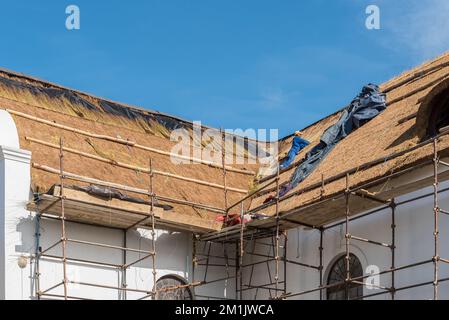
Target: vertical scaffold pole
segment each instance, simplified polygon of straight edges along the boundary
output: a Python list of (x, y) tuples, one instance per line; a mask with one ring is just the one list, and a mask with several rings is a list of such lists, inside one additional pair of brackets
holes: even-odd
[(59, 161), (60, 167), (60, 186), (61, 218), (61, 237), (62, 253), (63, 275), (63, 279), (64, 299), (66, 300), (68, 299), (67, 286), (68, 282), (67, 275), (67, 255), (66, 251), (67, 247), (67, 241), (65, 219), (66, 221), (65, 212), (65, 205), (64, 182), (64, 156), (63, 149), (64, 141), (62, 137), (60, 139)]
[(35, 220), (36, 218), (35, 229), (36, 244), (35, 251), (35, 284), (36, 296), (38, 300), (41, 300), (40, 289), (40, 236), (41, 238), (40, 227), (41, 213), (38, 206), (37, 205), (37, 210)]
[(434, 267), (434, 279), (433, 283), (434, 289), (434, 300), (438, 300), (439, 298), (438, 285), (439, 287), (439, 262), (440, 258), (439, 253), (439, 210), (440, 212), (439, 206), (438, 191), (439, 187), (438, 172), (439, 163), (437, 139), (434, 139), (433, 147), (434, 155), (433, 161), (434, 163), (434, 185), (433, 183), (434, 191), (434, 251), (434, 255), (433, 259)]
[(149, 175), (150, 181), (149, 180), (150, 202), (151, 227), (152, 247), (152, 269), (153, 281), (152, 296), (152, 300), (156, 300), (156, 283), (157, 279), (156, 262), (156, 242), (155, 235), (156, 237), (155, 227), (154, 198), (155, 198), (154, 191), (154, 181), (153, 162), (151, 157), (149, 161), (150, 171), (150, 177)]
[[(124, 290), (123, 289), (121, 293), (122, 297), (122, 300), (127, 300), (127, 289), (126, 291), (127, 285), (127, 266), (126, 268), (127, 260), (127, 251), (125, 250), (123, 250), (122, 255), (123, 264), (122, 271), (122, 287)], [(123, 230), (123, 247), (126, 248), (127, 248), (127, 229)]]
[(223, 130), (221, 130), (222, 142), (222, 161), (223, 179), (223, 183), (224, 189), (223, 187), (224, 193), (224, 207), (227, 213), (226, 214), (226, 221), (225, 219), (226, 223), (228, 219), (228, 210), (227, 212), (228, 204), (228, 199), (227, 180), (226, 160), (225, 158), (226, 154), (225, 152), (226, 146), (226, 136)]
[(391, 294), (391, 300), (395, 300), (396, 289), (395, 284), (395, 271), (396, 265), (395, 267), (396, 245), (396, 217), (395, 219), (396, 211), (396, 204), (394, 199), (392, 199), (390, 204), (391, 212), (391, 266), (391, 286), (390, 290)]
[(235, 280), (236, 296), (235, 300), (239, 300), (240, 289), (239, 288), (240, 267), (240, 261), (239, 242), (237, 241), (235, 241), (235, 259), (236, 263), (235, 274)]
[(284, 274), (284, 285), (283, 292), (285, 296), (287, 293), (287, 263), (288, 245), (288, 235), (286, 230), (284, 233), (284, 256), (283, 260)]
[[(322, 288), (323, 284), (323, 251), (324, 249), (323, 244), (324, 232), (324, 228), (321, 228), (320, 231), (320, 237), (319, 256), (319, 282), (320, 288)], [(320, 289), (320, 300), (323, 300), (323, 290), (324, 289)]]
[(244, 218), (244, 205), (242, 201), (241, 206), (241, 211), (240, 215), (241, 219), (240, 242), (240, 256), (239, 260), (240, 260), (239, 266), (239, 270), (240, 276), (239, 274), (240, 294), (240, 300), (243, 300), (243, 270), (244, 248), (244, 227), (245, 223)]
[(351, 237), (349, 232), (350, 212), (350, 211), (349, 203), (350, 199), (349, 174), (347, 174), (346, 176), (346, 180), (345, 203), (346, 207), (345, 224), (345, 249), (346, 253), (345, 258), (345, 267), (346, 271), (345, 288), (345, 296), (346, 300), (349, 300), (349, 286), (351, 277), (350, 270), (350, 237)]
[(240, 296), (240, 300), (243, 300), (243, 274), (242, 270), (244, 254), (244, 223), (245, 225), (244, 216), (244, 205), (242, 201), (241, 205), (241, 209), (240, 216), (241, 220), (240, 231), (240, 236), (239, 265), (239, 278)]
[[(229, 211), (227, 210), (228, 206), (228, 197), (227, 180), (226, 159), (225, 160), (226, 152), (226, 134), (222, 128), (221, 132), (222, 142), (221, 146), (222, 148), (222, 165), (223, 175), (224, 205), (224, 209), (226, 212), (225, 221), (225, 225), (228, 225)], [(229, 278), (229, 264), (227, 248), (227, 244), (223, 241), (223, 246), (225, 261), (226, 276)], [(228, 281), (228, 280), (225, 280), (225, 285), (227, 289)]]
[[(196, 235), (194, 234), (192, 234), (192, 268), (191, 279), (191, 283), (194, 283), (195, 281), (195, 271), (197, 263), (197, 242)], [(194, 291), (194, 286), (193, 289)]]
[(280, 224), (279, 209), (279, 177), (280, 173), (279, 166), (277, 167), (276, 184), (276, 216), (276, 220), (275, 251), (275, 289), (276, 287), (275, 294), (277, 299), (278, 297), (279, 275), (279, 263), (280, 257), (279, 258), (280, 249), (279, 251), (280, 241), (280, 229), (279, 222)]

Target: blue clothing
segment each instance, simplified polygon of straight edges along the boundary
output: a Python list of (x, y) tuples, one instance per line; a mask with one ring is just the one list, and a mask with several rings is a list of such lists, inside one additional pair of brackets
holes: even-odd
[(281, 170), (286, 168), (290, 166), (294, 160), (297, 154), (303, 149), (311, 143), (304, 139), (298, 136), (295, 136), (292, 143), (292, 146), (286, 158), (280, 166)]

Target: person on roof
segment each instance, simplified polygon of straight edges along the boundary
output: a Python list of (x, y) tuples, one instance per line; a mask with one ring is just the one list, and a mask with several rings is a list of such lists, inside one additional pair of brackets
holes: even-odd
[(296, 131), (292, 142), (292, 146), (286, 157), (283, 161), (279, 168), (282, 170), (289, 167), (292, 163), (301, 150), (303, 149), (310, 144), (310, 142), (302, 138), (303, 132), (299, 131)]

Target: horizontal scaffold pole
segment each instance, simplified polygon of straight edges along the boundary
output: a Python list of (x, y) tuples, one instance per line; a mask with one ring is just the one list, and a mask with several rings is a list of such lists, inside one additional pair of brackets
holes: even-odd
[[(21, 112), (9, 109), (5, 109), (1, 109), (4, 110), (11, 114), (37, 122), (61, 129), (93, 138), (99, 139), (121, 144), (150, 152), (172, 157), (180, 159), (192, 161), (194, 163), (198, 163), (218, 168), (223, 168), (222, 164), (215, 163), (215, 162), (192, 157), (185, 156), (161, 150), (147, 146), (141, 145), (133, 141), (128, 140), (110, 136), (106, 135), (98, 134), (75, 128), (44, 119)], [(225, 166), (228, 171), (249, 175), (255, 175), (255, 172), (248, 170), (235, 168), (230, 166)]]
[[(99, 161), (104, 162), (116, 166), (132, 170), (136, 170), (143, 173), (150, 173), (150, 169), (133, 165), (120, 162), (112, 160), (99, 156), (80, 151), (72, 148), (63, 147), (63, 151), (65, 151), (88, 158)], [(221, 189), (226, 188), (222, 185), (202, 180), (182, 176), (162, 171), (153, 170), (153, 174), (163, 176), (198, 184)], [(59, 148), (59, 146), (55, 144), (50, 143), (40, 140), (28, 137), (26, 137), (26, 140), (53, 148)], [(227, 190), (245, 194), (248, 192), (247, 190), (236, 188), (231, 187), (227, 187)]]
[[(139, 194), (148, 195), (148, 190), (136, 188), (124, 185), (87, 177), (75, 174), (68, 172), (63, 172), (64, 176), (69, 179), (87, 183), (99, 185)], [(155, 197), (161, 201), (194, 207), (196, 208), (203, 209), (219, 213), (225, 213), (225, 210), (223, 209), (208, 205), (193, 202), (185, 200), (181, 200), (163, 196), (155, 195)], [(56, 174), (60, 174), (59, 170), (48, 166), (42, 165), (36, 163), (32, 163), (32, 167), (51, 173)]]

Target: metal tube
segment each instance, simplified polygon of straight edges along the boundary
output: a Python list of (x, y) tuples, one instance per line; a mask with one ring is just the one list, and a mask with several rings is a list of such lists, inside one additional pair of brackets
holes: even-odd
[(44, 208), (39, 210), (40, 212), (44, 213), (46, 212), (58, 203), (61, 199), (61, 197), (59, 197), (50, 204), (48, 205)]
[[(383, 206), (378, 208), (377, 208), (360, 215), (355, 216), (350, 218), (350, 222), (355, 221), (389, 208), (391, 206)], [(396, 207), (409, 203), (422, 199), (435, 195), (434, 194), (433, 190), (432, 192), (422, 195), (396, 203)], [(343, 220), (338, 222), (324, 227), (325, 230), (331, 229), (344, 224), (346, 220)], [(449, 188), (444, 188), (446, 189), (440, 189), (438, 193), (440, 194), (444, 192), (448, 192)], [(442, 212), (441, 210), (440, 208), (440, 212)]]
[[(276, 286), (275, 284), (276, 291), (278, 290), (279, 280), (279, 264), (280, 256), (279, 258), (280, 232), (280, 228), (279, 221), (280, 223), (279, 214), (279, 197), (280, 193), (279, 186), (279, 166), (277, 167), (276, 186), (276, 204), (275, 208), (276, 212), (276, 225), (275, 246), (275, 277), (274, 277)], [(278, 297), (277, 292), (275, 292), (276, 298)]]
[[(235, 261), (235, 258), (225, 257), (214, 255), (210, 255), (211, 258), (220, 259)], [(200, 256), (205, 257), (207, 256), (204, 254), (196, 254), (196, 256)], [(206, 259), (204, 258), (200, 259), (197, 259), (197, 261), (201, 261)]]
[(391, 248), (391, 244), (384, 243), (372, 240), (359, 237), (352, 235), (349, 236), (351, 240), (355, 240), (366, 243), (377, 245), (382, 247)]
[(262, 260), (260, 261), (247, 264), (241, 266), (241, 268), (245, 268), (254, 266), (262, 264), (269, 262), (272, 262), (277, 260), (274, 258), (270, 258), (272, 259)]
[[(128, 268), (126, 267), (127, 263), (127, 251), (122, 251), (122, 259), (123, 263), (122, 274), (122, 287), (126, 289), (127, 287), (127, 270)], [(127, 247), (127, 230), (124, 230), (123, 233), (123, 247)], [(126, 290), (122, 290), (121, 293), (123, 300), (127, 300), (127, 294)]]
[(434, 265), (434, 280), (433, 284), (434, 288), (434, 300), (438, 300), (439, 297), (438, 292), (438, 286), (439, 258), (440, 260), (439, 253), (439, 212), (438, 191), (438, 187), (439, 183), (438, 178), (438, 163), (439, 161), (438, 156), (438, 152), (437, 139), (434, 139), (433, 147), (434, 155), (433, 161), (434, 163), (434, 185), (433, 183), (434, 191), (434, 255), (433, 259)]
[[(251, 269), (249, 279), (249, 285), (252, 285), (252, 283), (254, 272), (255, 266), (251, 266)], [(252, 253), (254, 253), (256, 249), (256, 246), (257, 240), (254, 240), (253, 242), (252, 249)]]
[(194, 282), (195, 280), (195, 269), (197, 261), (197, 249), (196, 238), (195, 234), (192, 234), (192, 264), (191, 269), (192, 267), (191, 278), (191, 282)]
[[(148, 194), (148, 190), (136, 188), (96, 179), (87, 177), (80, 176), (69, 172), (64, 171), (63, 173), (66, 179), (104, 186), (134, 193), (146, 195)], [(205, 204), (197, 203), (190, 201), (186, 200), (182, 200), (164, 196), (159, 196), (156, 198), (161, 201), (166, 202), (184, 205), (197, 208), (208, 210), (219, 213), (226, 213), (226, 210)], [(41, 165), (33, 162), (33, 167), (38, 169), (44, 171), (55, 174), (60, 174), (60, 170), (46, 166)]]
[(150, 203), (151, 226), (151, 230), (152, 252), (153, 252), (152, 259), (152, 269), (153, 281), (152, 296), (152, 300), (156, 300), (156, 283), (157, 279), (156, 262), (156, 240), (155, 223), (154, 200), (155, 200), (154, 191), (154, 181), (153, 162), (150, 157), (149, 164), (150, 168), (149, 172), (149, 179), (150, 181), (149, 190), (151, 205)]
[(345, 267), (346, 271), (345, 288), (345, 297), (347, 301), (349, 298), (349, 282), (351, 278), (350, 269), (350, 247), (349, 249), (350, 244), (349, 221), (350, 212), (349, 203), (350, 199), (349, 180), (349, 174), (347, 174), (346, 177), (346, 187), (345, 200), (346, 204), (345, 237)]
[(443, 166), (449, 167), (449, 163), (447, 163), (443, 161), (439, 160), (439, 164), (441, 165), (445, 165)]
[[(227, 179), (227, 172), (225, 164), (225, 150), (226, 146), (225, 135), (221, 129), (220, 133), (222, 140), (221, 146), (222, 148), (222, 167), (223, 179), (223, 183), (224, 189), (223, 187), (224, 197), (224, 208), (227, 209), (228, 207), (228, 200)], [(229, 215), (229, 210), (226, 210), (226, 214), (225, 221), (226, 225), (228, 223)]]
[[(270, 287), (268, 286), (272, 286), (276, 284), (274, 283), (270, 284), (264, 285), (252, 285), (254, 286), (245, 285), (243, 286), (247, 288), (244, 288), (241, 290), (246, 291), (258, 289), (267, 290), (272, 291), (270, 290), (277, 292), (282, 292), (285, 290), (282, 288), (278, 288), (278, 289)], [(278, 282), (281, 283), (285, 283), (282, 281)]]
[[(66, 260), (70, 262), (88, 264), (98, 266), (107, 267), (115, 269), (121, 269), (124, 267), (121, 265), (108, 263), (84, 259), (75, 258), (67, 257)], [(64, 257), (60, 256), (43, 254), (41, 259), (48, 260), (58, 260), (62, 261)]]
[(36, 228), (35, 233), (36, 240), (35, 255), (35, 290), (37, 299), (40, 300), (40, 295), (38, 294), (40, 291), (40, 253), (39, 255), (40, 247), (40, 235), (41, 237), (40, 230), (40, 214), (38, 211), (35, 218), (36, 219), (35, 228)]
[(207, 278), (208, 271), (209, 265), (210, 254), (211, 248), (212, 243), (206, 243), (205, 242), (205, 247), (209, 244), (208, 252), (207, 256), (206, 265), (206, 269), (204, 274), (204, 278), (203, 282), (206, 282)]
[(69, 283), (74, 284), (85, 286), (101, 288), (105, 289), (118, 290), (118, 291), (122, 290), (132, 292), (136, 292), (141, 293), (150, 294), (152, 293), (145, 290), (144, 290), (132, 288), (123, 288), (120, 286), (113, 286), (98, 284), (86, 282), (74, 281), (69, 281)]
[[(432, 263), (432, 259), (428, 260), (426, 260), (403, 266), (392, 269), (386, 270), (376, 273), (368, 275), (356, 277), (352, 278), (351, 281), (353, 281), (362, 280), (372, 276), (376, 276), (390, 273), (408, 269), (420, 266), (427, 264)], [(332, 288), (337, 286), (341, 286), (346, 284), (346, 281), (341, 281), (343, 282), (340, 282), (328, 285), (324, 285), (324, 286), (296, 293), (292, 293), (284, 296), (284, 298), (288, 297), (292, 297), (299, 296), (319, 291), (325, 289)]]
[(244, 227), (245, 223), (244, 218), (244, 205), (242, 201), (241, 205), (241, 209), (240, 216), (241, 220), (240, 233), (240, 246), (239, 267), (239, 276), (240, 296), (240, 300), (243, 300), (243, 290), (242, 292), (243, 286), (243, 274), (242, 270), (243, 266), (244, 250)]
[[(308, 268), (319, 270), (319, 266), (316, 266), (295, 261), (288, 259), (286, 259), (286, 262), (292, 264)], [(248, 253), (248, 252), (245, 254), (252, 255), (258, 257), (270, 258), (269, 262), (270, 261), (275, 261), (275, 256), (260, 254), (252, 253)], [(262, 263), (266, 261), (264, 259), (263, 261), (255, 262), (258, 263)], [(250, 266), (251, 264), (247, 265), (244, 266)]]
[(147, 254), (149, 255), (145, 255), (145, 256), (138, 259), (133, 262), (130, 263), (123, 266), (124, 270), (128, 269), (132, 266), (151, 257), (155, 257), (154, 256), (153, 254)]
[(202, 263), (198, 264), (198, 266), (202, 266), (217, 267), (224, 267), (228, 266), (231, 267), (235, 267), (234, 265), (224, 264), (213, 263), (205, 264), (200, 264)]
[[(235, 296), (235, 300), (238, 300), (239, 298), (240, 291), (239, 290), (239, 284), (240, 266), (239, 244), (239, 242), (237, 241), (235, 241), (235, 255), (236, 259), (235, 278), (235, 289), (236, 287)], [(240, 289), (242, 289), (241, 286)]]
[(61, 189), (60, 187), (61, 215), (61, 232), (62, 254), (63, 258), (62, 262), (63, 266), (63, 273), (64, 295), (66, 301), (68, 294), (67, 289), (67, 267), (66, 260), (67, 256), (66, 249), (67, 241), (65, 221), (65, 206), (64, 183), (64, 157), (63, 148), (64, 141), (62, 137), (60, 139), (60, 148), (59, 152), (60, 162), (60, 181)]
[(119, 246), (105, 244), (87, 241), (80, 240), (74, 239), (66, 239), (67, 242), (71, 242), (81, 244), (92, 246), (104, 247), (104, 248), (120, 250), (133, 252), (140, 253), (150, 254), (154, 254), (153, 252), (144, 250), (129, 248), (127, 248)]
[[(396, 220), (395, 216), (396, 212), (396, 204), (394, 199), (392, 199), (390, 204), (391, 208), (391, 269), (394, 270), (395, 269), (396, 243)], [(391, 286), (390, 290), (391, 294), (391, 299), (395, 301), (395, 272), (393, 271), (391, 273)]]
[(39, 255), (44, 255), (45, 253), (50, 251), (61, 243), (62, 240), (61, 239), (59, 240), (55, 243), (49, 247), (39, 253)]
[[(65, 298), (65, 296), (61, 295), (45, 293), (40, 295), (44, 297), (59, 298)], [(67, 296), (67, 299), (76, 300), (91, 300), (93, 299), (89, 299), (75, 296)]]
[[(372, 284), (369, 285), (373, 287), (374, 287), (374, 288), (383, 290), (390, 291), (390, 288), (388, 288), (383, 286)], [(351, 280), (351, 282), (357, 284), (365, 286), (366, 284), (365, 282), (361, 281)]]
[(228, 211), (236, 207), (242, 203), (243, 202), (253, 197), (270, 186), (275, 183), (275, 180), (274, 180), (269, 183), (265, 185), (257, 190), (249, 194), (238, 201), (234, 203), (227, 208), (227, 212)]
[(284, 296), (287, 292), (287, 265), (288, 261), (287, 257), (288, 253), (288, 240), (287, 233), (285, 230), (284, 235), (284, 257), (283, 261), (284, 271), (284, 279), (283, 283), (284, 285), (283, 292)]
[[(324, 251), (323, 245), (324, 229), (321, 229), (320, 232), (320, 238), (319, 255), (319, 259), (320, 263), (319, 268), (319, 282), (321, 288), (323, 285), (323, 268), (324, 270), (323, 263), (323, 249)], [(323, 290), (320, 290), (320, 300), (323, 300)]]
[(39, 292), (39, 295), (42, 295), (55, 289), (64, 284), (65, 283), (61, 281), (61, 282), (58, 283), (43, 291)]

